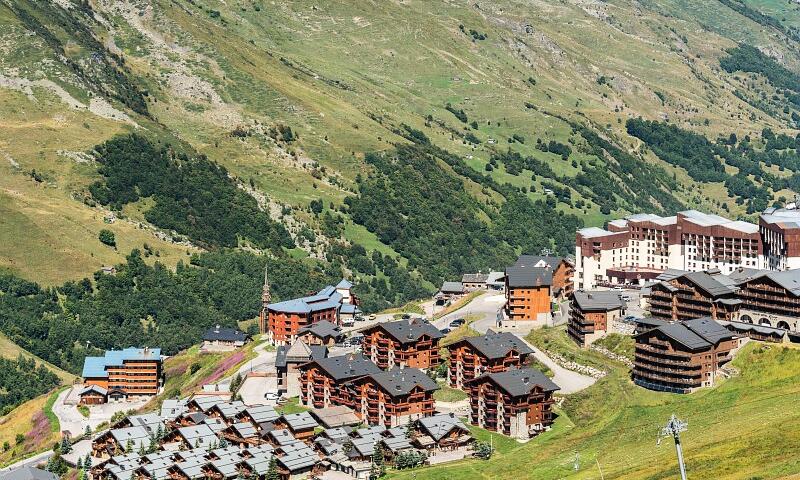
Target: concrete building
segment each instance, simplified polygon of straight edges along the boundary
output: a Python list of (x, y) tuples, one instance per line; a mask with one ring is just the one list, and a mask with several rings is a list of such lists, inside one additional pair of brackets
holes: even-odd
[(496, 373), (486, 373), (468, 382), (470, 406), (470, 422), (477, 426), (519, 439), (525, 440), (549, 428), (555, 418), (551, 409), (554, 402), (553, 393), (560, 388), (537, 369), (525, 368)]
[(551, 268), (525, 265), (507, 267), (505, 274), (505, 292), (506, 300), (504, 308), (505, 317), (512, 321), (538, 321), (545, 322), (551, 320), (553, 272)]
[(796, 209), (796, 204), (792, 204), (792, 208), (769, 208), (760, 215), (759, 222), (759, 229), (762, 239), (764, 255), (764, 268), (771, 270), (787, 270), (800, 268), (800, 210)]
[(282, 345), (277, 347), (275, 364), (277, 376), (277, 389), (279, 394), (286, 394), (291, 397), (300, 394), (300, 366), (313, 361), (327, 358), (328, 354), (328, 350), (326, 346), (322, 345), (308, 345), (301, 339), (296, 341), (290, 346)]
[(579, 230), (576, 235), (575, 288), (589, 290), (601, 286), (629, 284), (643, 285), (645, 281), (653, 279), (666, 269), (678, 269), (692, 272), (713, 269), (718, 269), (724, 273), (730, 273), (739, 268), (763, 268), (765, 264), (759, 227), (747, 222), (735, 221), (716, 215), (703, 213), (695, 210), (687, 210), (670, 217), (662, 217), (650, 214), (639, 214), (608, 222), (607, 229), (592, 227)]
[(614, 326), (625, 313), (625, 303), (620, 297), (620, 293), (615, 291), (589, 291), (577, 290), (573, 295), (571, 303), (570, 314), (567, 329), (568, 334), (579, 346), (584, 347), (603, 337), (609, 332), (613, 332)]

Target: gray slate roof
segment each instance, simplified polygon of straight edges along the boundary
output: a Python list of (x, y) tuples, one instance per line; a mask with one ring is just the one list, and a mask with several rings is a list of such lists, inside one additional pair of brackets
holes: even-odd
[(516, 351), (520, 354), (531, 354), (533, 351), (527, 344), (514, 334), (510, 332), (494, 332), (490, 331), (486, 334), (481, 336), (468, 337), (462, 340), (467, 342), (485, 357), (489, 359), (493, 359), (505, 357), (512, 349)]
[(463, 293), (463, 285), (461, 282), (451, 281), (444, 281), (440, 290), (441, 292), (446, 293)]
[(249, 335), (243, 332), (233, 328), (225, 328), (218, 325), (205, 332), (202, 338), (205, 341), (243, 342), (249, 340)]
[(426, 374), (420, 370), (415, 368), (394, 368), (388, 371), (383, 371), (367, 376), (376, 382), (385, 392), (392, 396), (397, 396), (409, 394), (417, 385), (426, 391), (433, 391), (439, 389), (439, 385)]
[[(700, 350), (708, 348), (723, 340), (732, 338), (734, 334), (717, 322), (709, 317), (705, 317), (682, 322), (668, 323), (659, 326), (655, 329), (690, 350)], [(639, 334), (639, 336), (645, 335), (653, 330)]]
[(625, 302), (621, 300), (619, 292), (611, 291), (588, 291), (578, 290), (573, 293), (573, 299), (580, 310), (585, 312), (596, 311), (605, 312), (622, 308), (625, 306)]
[(58, 476), (50, 472), (32, 467), (24, 467), (5, 472), (0, 473), (0, 480), (58, 480)]
[(539, 255), (530, 255), (524, 254), (519, 256), (514, 265), (515, 266), (544, 267), (548, 267), (555, 270), (564, 259), (561, 257), (549, 255), (545, 256)]
[(311, 325), (301, 328), (297, 332), (298, 336), (306, 333), (310, 333), (315, 336), (324, 339), (333, 337), (333, 339), (342, 335), (341, 328), (326, 320), (323, 320)]
[(469, 432), (468, 428), (463, 424), (459, 418), (452, 414), (439, 414), (429, 417), (423, 417), (417, 421), (419, 426), (429, 435), (435, 440), (438, 441), (454, 429), (458, 429), (464, 431)]
[(280, 418), (287, 424), (292, 431), (311, 429), (318, 427), (319, 425), (309, 412), (300, 412), (298, 413), (282, 415)]
[(488, 274), (478, 273), (474, 274), (463, 274), (461, 283), (486, 283), (488, 279)]
[(423, 319), (416, 318), (408, 320), (400, 320), (376, 325), (371, 328), (378, 328), (382, 329), (393, 338), (402, 344), (410, 343), (418, 341), (421, 336), (426, 335), (433, 339), (438, 339), (444, 336), (439, 329), (438, 329), (429, 322)]
[(545, 391), (555, 391), (561, 389), (551, 379), (547, 377), (539, 370), (532, 368), (524, 368), (522, 369), (510, 369), (504, 372), (492, 373), (485, 373), (469, 382), (475, 382), (481, 379), (487, 378), (493, 382), (513, 397), (527, 395), (537, 386), (541, 388)]
[(526, 265), (516, 266), (507, 267), (505, 271), (506, 277), (509, 287), (514, 288), (524, 287), (547, 286), (552, 285), (552, 277), (553, 269), (549, 267), (535, 267)]
[(301, 340), (297, 340), (290, 346), (283, 345), (278, 347), (276, 353), (276, 367), (286, 367), (290, 361), (294, 363), (312, 361), (322, 359), (328, 357), (328, 350), (326, 346), (322, 345), (308, 345)]
[(325, 358), (311, 362), (307, 365), (315, 364), (328, 375), (336, 381), (344, 381), (359, 377), (373, 373), (377, 373), (381, 371), (372, 361), (360, 354), (349, 354), (338, 356)]

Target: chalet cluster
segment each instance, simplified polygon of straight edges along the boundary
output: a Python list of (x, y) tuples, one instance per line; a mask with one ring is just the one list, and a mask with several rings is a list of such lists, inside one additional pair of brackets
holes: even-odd
[(800, 341), (800, 269), (779, 272), (740, 268), (724, 276), (719, 270), (692, 272), (669, 270), (660, 275), (655, 283), (648, 288), (647, 294), (650, 312), (653, 317), (668, 320), (680, 321), (704, 317), (712, 318), (738, 334), (759, 340), (776, 341)]
[[(308, 358), (307, 362), (297, 365), (295, 370), (299, 375), (300, 398), (305, 406), (322, 408), (337, 405), (352, 408), (362, 421), (371, 425), (381, 425), (391, 428), (434, 414), (433, 392), (439, 387), (422, 369), (435, 368), (440, 364), (439, 341), (443, 335), (427, 321), (420, 319), (409, 319), (375, 325), (363, 331), (362, 350), (367, 356), (357, 354), (329, 357), (321, 350), (314, 352), (311, 346), (298, 349), (294, 343), (286, 352), (286, 363), (295, 358)], [(279, 364), (284, 364), (284, 356), (279, 352)]]
[(84, 388), (79, 392), (81, 404), (98, 404), (105, 403), (110, 400), (117, 401), (133, 397), (153, 396), (157, 394), (161, 385), (162, 377), (162, 360), (159, 348), (127, 348), (123, 350), (114, 350), (106, 351), (102, 357), (85, 357), (82, 375)]
[(699, 388), (712, 386), (725, 364), (729, 362), (740, 345), (740, 337), (709, 317), (682, 321), (674, 322), (651, 318), (639, 321), (635, 338), (635, 353), (632, 377), (636, 384), (649, 389), (677, 393), (689, 393)]
[(95, 458), (90, 473), (93, 479), (138, 480), (220, 480), (238, 478), (265, 478), (273, 472), (281, 478), (293, 478), (298, 475), (319, 474), (327, 470), (338, 470), (360, 479), (369, 475), (373, 453), (380, 448), (389, 463), (403, 455), (413, 454), (416, 458), (425, 459), (431, 449), (451, 449), (466, 446), (472, 441), (469, 431), (457, 418), (445, 414), (429, 417), (400, 428), (387, 429), (383, 426), (355, 428), (362, 421), (348, 409), (336, 408), (280, 415), (270, 405), (248, 407), (239, 402), (222, 401), (219, 397), (199, 396), (189, 400), (165, 400), (160, 413), (129, 416), (96, 437), (92, 443), (92, 454)]
[(322, 321), (326, 321), (336, 326), (341, 326), (343, 317), (352, 318), (361, 313), (358, 307), (359, 300), (352, 293), (352, 284), (344, 279), (335, 286), (328, 286), (313, 295), (270, 304), (271, 296), (268, 282), (265, 278), (264, 290), (262, 294), (262, 310), (259, 323), (261, 332), (267, 334), (270, 341), (275, 344), (282, 345), (293, 343), (301, 329), (309, 327)]
[(560, 388), (539, 371), (533, 368), (526, 367), (526, 362), (533, 351), (517, 336), (507, 332), (495, 333), (490, 330), (486, 335), (465, 338), (448, 346), (449, 354), (448, 382), (451, 387), (465, 390), (468, 394), (470, 403), (470, 422), (475, 425), (520, 439), (527, 439), (550, 427), (555, 419), (552, 412), (553, 394)]
[(513, 266), (506, 268), (504, 276), (504, 284), (506, 299), (504, 310), (505, 317), (512, 321), (545, 321), (551, 318), (552, 303), (557, 300), (569, 298), (572, 293), (574, 269), (572, 263), (562, 257), (545, 256), (521, 255)]

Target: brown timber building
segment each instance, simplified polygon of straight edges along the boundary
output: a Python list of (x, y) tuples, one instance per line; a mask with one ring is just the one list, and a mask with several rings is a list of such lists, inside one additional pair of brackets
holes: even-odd
[(465, 383), (485, 373), (496, 373), (505, 371), (513, 367), (521, 368), (533, 350), (515, 335), (509, 332), (494, 333), (490, 330), (486, 335), (465, 338), (447, 346), (449, 353), (448, 385), (454, 388), (464, 389)]

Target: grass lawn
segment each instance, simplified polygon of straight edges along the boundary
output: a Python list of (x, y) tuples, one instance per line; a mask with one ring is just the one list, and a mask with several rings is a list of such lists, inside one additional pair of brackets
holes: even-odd
[(305, 412), (310, 410), (309, 408), (302, 406), (299, 402), (299, 397), (293, 397), (288, 399), (286, 403), (276, 408), (276, 411), (282, 414), (289, 414)]
[[(628, 370), (615, 362), (608, 361), (605, 367), (611, 373), (586, 390), (567, 397), (551, 430), (524, 444), (511, 444), (499, 448), (490, 461), (469, 460), (417, 470), (416, 478), (437, 479), (599, 479), (597, 461), (608, 479), (672, 479), (678, 477), (675, 451), (670, 441), (656, 447), (656, 433), (673, 413), (690, 424), (682, 436), (689, 478), (740, 479), (789, 478), (800, 470), (800, 459), (791, 446), (800, 443), (800, 415), (794, 407), (800, 391), (800, 349), (795, 347), (750, 343), (740, 351), (733, 363), (741, 372), (740, 376), (719, 382), (717, 386), (686, 395), (656, 393), (637, 387), (628, 379)], [(412, 478), (412, 472), (392, 472), (390, 479)], [(577, 451), (580, 455), (580, 468), (574, 472), (572, 463)]]
[(435, 391), (433, 396), (436, 401), (447, 402), (455, 402), (467, 399), (467, 395), (464, 391), (448, 387), (442, 383), (439, 390)]
[(630, 359), (633, 360), (634, 356), (635, 342), (633, 337), (620, 334), (611, 333), (595, 342), (596, 345), (601, 346), (616, 354), (621, 355)]
[(477, 331), (472, 328), (471, 324), (482, 317), (478, 314), (467, 314), (464, 318), (466, 323), (448, 333), (440, 343), (442, 346), (446, 346), (467, 337), (476, 336), (480, 335)]

